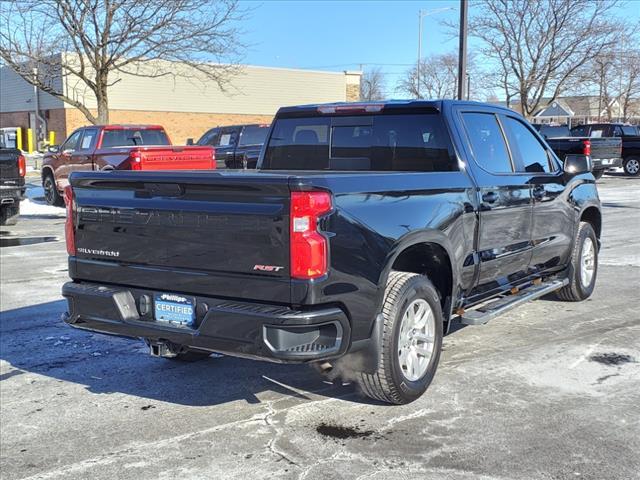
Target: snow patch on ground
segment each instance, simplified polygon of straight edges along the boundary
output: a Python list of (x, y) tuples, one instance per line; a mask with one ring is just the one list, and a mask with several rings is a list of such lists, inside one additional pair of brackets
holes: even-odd
[(44, 192), (42, 186), (28, 186), (26, 192), (26, 197), (20, 204), (20, 216), (33, 216), (40, 215), (55, 216), (64, 218), (66, 214), (65, 209), (61, 207), (57, 207), (48, 205), (44, 197)]

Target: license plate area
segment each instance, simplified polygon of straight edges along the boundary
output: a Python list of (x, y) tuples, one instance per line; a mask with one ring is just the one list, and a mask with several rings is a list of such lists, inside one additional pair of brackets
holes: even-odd
[(195, 303), (194, 299), (177, 294), (165, 293), (156, 293), (154, 296), (154, 317), (155, 321), (165, 323), (173, 326), (180, 327), (193, 328), (195, 320)]

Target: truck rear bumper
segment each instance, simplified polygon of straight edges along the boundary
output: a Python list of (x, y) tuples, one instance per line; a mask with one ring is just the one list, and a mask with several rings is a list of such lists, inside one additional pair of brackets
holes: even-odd
[(606, 159), (598, 158), (592, 160), (593, 165), (593, 169), (604, 169), (622, 167), (622, 158), (616, 158)]
[(208, 350), (236, 356), (280, 362), (293, 363), (331, 359), (344, 355), (350, 342), (350, 324), (344, 312), (335, 306), (309, 310), (297, 310), (275, 305), (234, 302), (210, 297), (194, 296), (196, 316), (194, 327), (181, 327), (153, 319), (153, 299), (156, 291), (99, 285), (90, 283), (68, 282), (63, 286), (62, 293), (68, 302), (68, 312), (63, 315), (64, 321), (74, 327), (109, 334), (144, 338), (153, 343), (166, 342), (179, 346)]

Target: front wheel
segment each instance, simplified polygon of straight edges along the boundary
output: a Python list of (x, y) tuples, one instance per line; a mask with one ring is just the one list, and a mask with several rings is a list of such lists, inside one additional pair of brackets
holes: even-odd
[(43, 186), (46, 203), (53, 206), (61, 207), (65, 206), (63, 197), (59, 194), (53, 175), (51, 173), (47, 173), (43, 180)]
[(598, 242), (596, 234), (591, 224), (584, 222), (580, 222), (571, 258), (569, 270), (569, 284), (556, 292), (556, 296), (560, 299), (566, 301), (581, 301), (590, 297), (595, 287), (598, 265)]
[(636, 176), (640, 175), (640, 158), (634, 157), (624, 159), (623, 164), (623, 169), (625, 174), (629, 176)]
[(426, 390), (433, 379), (438, 365), (442, 343), (443, 329), (443, 316), (438, 292), (426, 276), (413, 273), (394, 271), (389, 275), (382, 312), (384, 322), (381, 343), (379, 347), (377, 371), (372, 374), (360, 373), (359, 384), (366, 395), (374, 399), (393, 404), (407, 404), (419, 398)]

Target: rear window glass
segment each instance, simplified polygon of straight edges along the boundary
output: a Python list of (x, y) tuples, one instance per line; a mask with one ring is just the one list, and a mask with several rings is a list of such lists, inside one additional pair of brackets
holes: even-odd
[(269, 130), (269, 126), (246, 126), (241, 135), (239, 145), (262, 145), (265, 141), (267, 134)]
[(112, 130), (104, 130), (102, 142), (102, 147), (132, 146), (143, 145), (170, 145), (167, 135), (163, 130), (155, 129), (116, 129)]
[(330, 117), (284, 118), (276, 120), (269, 142), (262, 169), (314, 170), (423, 171), (453, 171), (458, 169), (448, 133), (439, 114), (392, 114), (386, 115), (366, 115), (354, 117)]

